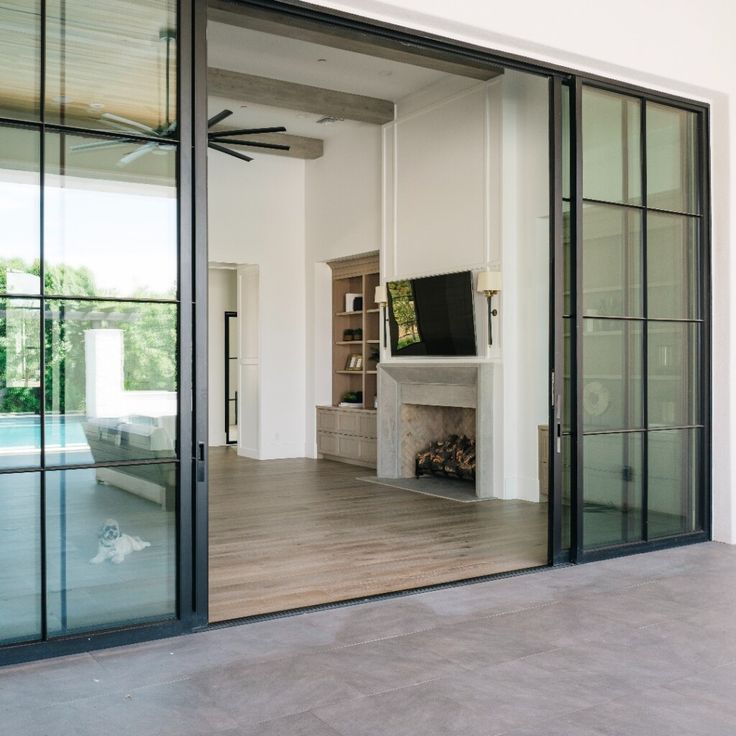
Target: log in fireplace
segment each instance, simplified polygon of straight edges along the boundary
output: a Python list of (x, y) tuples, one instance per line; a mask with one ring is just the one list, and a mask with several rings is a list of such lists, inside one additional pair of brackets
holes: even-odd
[(417, 453), (415, 463), (417, 479), (420, 475), (433, 474), (475, 482), (476, 468), (475, 440), (463, 435), (453, 434), (444, 439), (430, 443), (429, 447)]

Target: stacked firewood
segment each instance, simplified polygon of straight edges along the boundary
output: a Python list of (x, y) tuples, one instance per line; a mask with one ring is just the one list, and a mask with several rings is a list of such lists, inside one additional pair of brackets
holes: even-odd
[(416, 454), (416, 473), (417, 477), (423, 474), (437, 474), (460, 479), (474, 480), (476, 467), (475, 450), (475, 441), (464, 435), (460, 436), (453, 434), (443, 440), (430, 443), (428, 448)]

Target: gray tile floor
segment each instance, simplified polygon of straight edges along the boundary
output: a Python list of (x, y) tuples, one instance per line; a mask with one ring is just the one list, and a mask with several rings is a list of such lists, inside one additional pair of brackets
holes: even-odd
[(128, 736), (376, 736), (491, 735), (526, 736), (733, 736), (736, 732), (736, 548), (712, 543), (528, 575), (255, 624), (232, 627), (165, 641), (0, 669), (0, 718), (2, 733), (14, 736)]

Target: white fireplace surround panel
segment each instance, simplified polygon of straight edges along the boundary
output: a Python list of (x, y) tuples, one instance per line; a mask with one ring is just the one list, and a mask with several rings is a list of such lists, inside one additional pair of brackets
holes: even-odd
[(405, 435), (402, 407), (407, 405), (426, 406), (457, 407), (475, 410), (476, 464), (476, 496), (485, 498), (494, 497), (493, 488), (493, 402), (492, 397), (494, 363), (448, 364), (421, 364), (401, 365), (391, 364), (379, 364), (378, 377), (378, 461), (377, 476), (384, 478), (404, 478), (406, 471), (402, 464), (402, 439)]

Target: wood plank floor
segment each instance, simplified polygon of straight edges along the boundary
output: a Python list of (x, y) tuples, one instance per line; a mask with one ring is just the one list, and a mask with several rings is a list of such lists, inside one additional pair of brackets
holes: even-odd
[(547, 564), (547, 505), (518, 501), (490, 501), (479, 503), (460, 503), (358, 481), (356, 477), (366, 475), (366, 469), (324, 460), (299, 459), (256, 461), (238, 457), (232, 448), (211, 448), (210, 457), (210, 621), (218, 621), (377, 594)]

